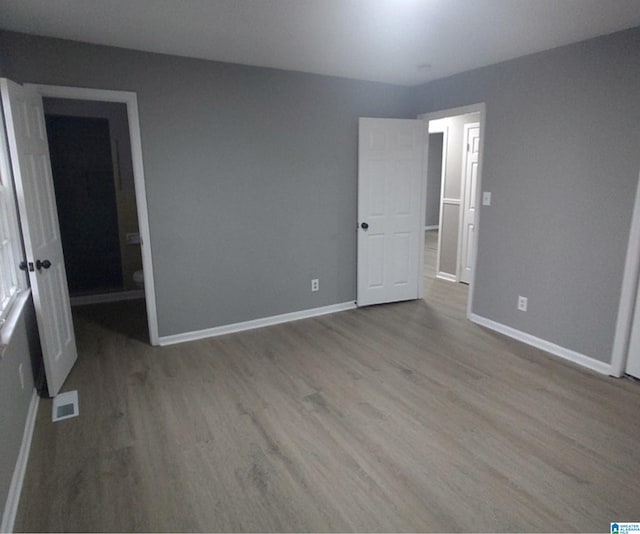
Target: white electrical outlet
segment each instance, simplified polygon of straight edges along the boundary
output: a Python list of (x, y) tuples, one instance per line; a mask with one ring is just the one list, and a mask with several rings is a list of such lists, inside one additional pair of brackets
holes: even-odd
[(25, 385), (24, 383), (23, 364), (20, 364), (18, 369), (20, 382), (21, 386), (21, 389), (24, 389)]
[(319, 279), (312, 279), (311, 282), (311, 290), (312, 292), (316, 292), (319, 291)]
[(482, 203), (485, 206), (490, 206), (491, 204), (491, 192), (483, 192)]
[(517, 306), (518, 310), (527, 312), (528, 301), (528, 298), (523, 296), (518, 296), (518, 302)]

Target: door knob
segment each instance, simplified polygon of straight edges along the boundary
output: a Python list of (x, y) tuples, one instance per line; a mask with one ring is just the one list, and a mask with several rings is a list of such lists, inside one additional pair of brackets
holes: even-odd
[(46, 259), (43, 261), (39, 260), (36, 260), (36, 267), (39, 271), (41, 268), (48, 269), (52, 266), (50, 265), (52, 265), (50, 261)]
[(363, 230), (367, 230), (369, 227), (368, 223), (364, 222), (362, 222), (361, 225), (360, 225)]

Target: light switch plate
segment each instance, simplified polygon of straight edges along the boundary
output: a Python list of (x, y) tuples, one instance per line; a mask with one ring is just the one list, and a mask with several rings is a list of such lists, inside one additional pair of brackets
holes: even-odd
[(490, 206), (491, 204), (491, 192), (483, 192), (482, 204), (485, 206)]

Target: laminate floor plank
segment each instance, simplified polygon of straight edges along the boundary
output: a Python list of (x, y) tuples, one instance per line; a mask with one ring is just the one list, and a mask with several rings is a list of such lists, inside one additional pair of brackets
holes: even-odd
[(16, 526), (17, 531), (276, 531), (298, 532), (399, 531), (607, 531), (611, 521), (636, 520), (640, 504), (640, 382), (601, 376), (466, 321), (467, 287), (435, 277), (437, 232), (425, 232), (425, 300), (369, 307), (301, 321), (162, 348), (147, 345), (143, 301), (81, 307), (73, 311), (80, 358), (63, 389), (79, 389), (80, 417), (53, 424), (50, 420), (51, 401), (41, 401)]

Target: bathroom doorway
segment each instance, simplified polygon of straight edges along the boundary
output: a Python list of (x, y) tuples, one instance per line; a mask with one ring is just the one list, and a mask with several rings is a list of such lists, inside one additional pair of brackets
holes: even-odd
[(43, 102), (57, 206), (71, 303), (77, 305), (144, 298), (140, 239), (126, 105), (121, 103), (51, 98), (44, 98)]

